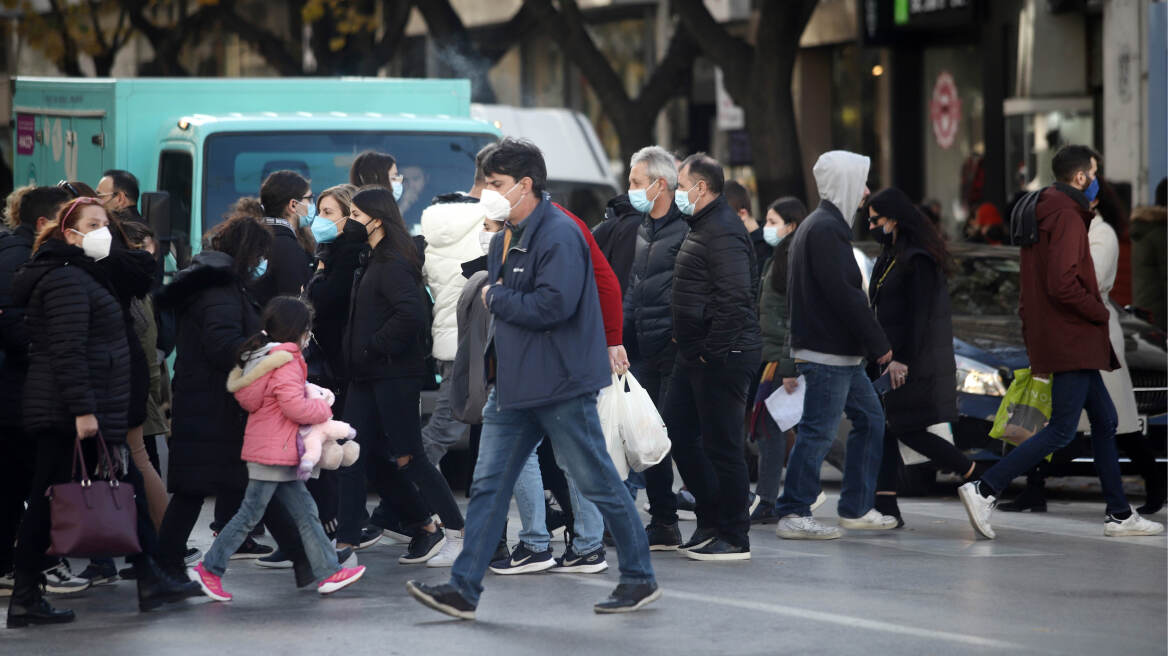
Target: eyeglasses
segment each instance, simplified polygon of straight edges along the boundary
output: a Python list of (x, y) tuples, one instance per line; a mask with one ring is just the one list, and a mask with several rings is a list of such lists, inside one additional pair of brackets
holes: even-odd
[(300, 200), (307, 201), (312, 201), (314, 198), (314, 194), (310, 193), (306, 195), (301, 197)]

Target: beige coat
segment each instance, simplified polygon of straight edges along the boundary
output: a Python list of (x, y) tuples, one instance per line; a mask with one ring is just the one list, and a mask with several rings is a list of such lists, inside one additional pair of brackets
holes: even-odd
[[(1106, 302), (1109, 312), (1109, 335), (1112, 347), (1120, 362), (1120, 369), (1101, 372), (1105, 385), (1116, 408), (1118, 419), (1116, 433), (1121, 434), (1139, 431), (1138, 411), (1130, 374), (1126, 364), (1122, 330), (1120, 326), (1116, 304), (1109, 297), (1109, 292), (1113, 288), (1118, 267), (1119, 247), (1116, 231), (1097, 214), (1091, 222), (1088, 233), (1091, 256), (1094, 262), (1099, 289)], [(1087, 430), (1088, 425), (1085, 412), (1080, 422), (1080, 430)]]

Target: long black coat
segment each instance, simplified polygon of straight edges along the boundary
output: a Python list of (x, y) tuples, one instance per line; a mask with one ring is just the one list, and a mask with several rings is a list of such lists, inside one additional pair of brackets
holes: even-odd
[(168, 487), (170, 491), (209, 496), (224, 490), (241, 490), (246, 486), (247, 474), (241, 455), (246, 414), (226, 388), (227, 375), (236, 363), (237, 351), (248, 338), (260, 330), (260, 309), (232, 268), (233, 258), (221, 252), (205, 251), (195, 257), (191, 266), (177, 274), (174, 281), (162, 290), (157, 302), (176, 311), (177, 321), (176, 354), (173, 382), (172, 436), (169, 445)]
[[(347, 366), (343, 352), (343, 341), (349, 314), (354, 277), (360, 265), (360, 256), (367, 248), (364, 235), (345, 230), (334, 242), (321, 245), (317, 253), (324, 267), (315, 274), (305, 290), (315, 310), (313, 329), (315, 344), (311, 345), (310, 357), (310, 370), (322, 369), (317, 383), (338, 391), (348, 379)], [(323, 364), (316, 362), (316, 358), (323, 359)]]
[(146, 420), (150, 381), (150, 371), (145, 351), (138, 338), (131, 307), (135, 299), (142, 299), (151, 291), (157, 266), (154, 257), (144, 250), (131, 250), (121, 239), (118, 231), (114, 231), (114, 239), (109, 255), (97, 263), (105, 271), (121, 307), (130, 353), (131, 391), (128, 421), (131, 427), (143, 425)]
[(669, 212), (658, 220), (644, 214), (635, 238), (635, 255), (630, 275), (630, 282), (624, 297), (624, 342), (631, 358), (644, 359), (653, 357), (669, 346), (672, 338), (671, 293), (677, 255), (689, 228), (684, 216), (672, 203)]
[(946, 277), (934, 258), (922, 249), (910, 247), (900, 254), (887, 247), (874, 266), (869, 292), (878, 320), (891, 345), (895, 360), (909, 366), (906, 385), (889, 392), (884, 397), (886, 416), (889, 427), (898, 432), (921, 429), (934, 424), (952, 421), (957, 418), (954, 357), (950, 300)]
[(723, 363), (731, 350), (745, 351), (761, 349), (760, 327), (755, 306), (758, 290), (755, 253), (743, 224), (721, 195), (688, 219), (690, 230), (677, 255), (672, 291), (673, 332), (683, 361), (697, 365), (701, 360), (715, 364)]
[(125, 442), (130, 395), (130, 357), (123, 313), (104, 270), (79, 248), (54, 238), (46, 241), (28, 264), (16, 274), (13, 290), (13, 302), (26, 308), (25, 320), (30, 337), (29, 366), (23, 394), (25, 427), (29, 432), (51, 431), (74, 434), (76, 416), (95, 414), (103, 437), (109, 443)]
[(22, 425), (22, 397), (25, 377), (27, 372), (30, 336), (24, 320), (25, 309), (13, 301), (13, 285), (15, 275), (19, 268), (28, 262), (35, 237), (31, 228), (21, 226), (12, 231), (0, 234), (0, 353), (0, 427), (18, 427)]
[(355, 380), (367, 380), (422, 376), (426, 374), (425, 358), (429, 354), (424, 345), (425, 336), (429, 333), (428, 310), (421, 287), (421, 270), (390, 251), (384, 239), (377, 248), (362, 254), (362, 267), (355, 273), (347, 328), (343, 343), (348, 375)]

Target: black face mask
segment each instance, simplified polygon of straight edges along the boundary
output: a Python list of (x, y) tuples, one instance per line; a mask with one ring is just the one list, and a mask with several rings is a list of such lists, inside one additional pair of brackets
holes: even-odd
[(893, 234), (885, 232), (882, 227), (878, 226), (870, 230), (870, 233), (877, 242), (884, 245), (888, 245), (893, 243)]
[(350, 239), (361, 241), (365, 241), (368, 237), (368, 232), (365, 225), (353, 219), (348, 219), (342, 229), (342, 235)]

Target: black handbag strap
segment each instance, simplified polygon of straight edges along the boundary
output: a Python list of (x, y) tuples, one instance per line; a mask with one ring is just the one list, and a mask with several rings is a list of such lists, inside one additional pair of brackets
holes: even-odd
[[(98, 463), (99, 468), (104, 460), (107, 476), (111, 486), (118, 487), (119, 482), (114, 474), (113, 462), (100, 429), (95, 437), (99, 446)], [(75, 440), (74, 459), (72, 475), (75, 479), (79, 465), (82, 473), (81, 484), (85, 487), (92, 486), (92, 481), (82, 451), (82, 439), (78, 436)]]

